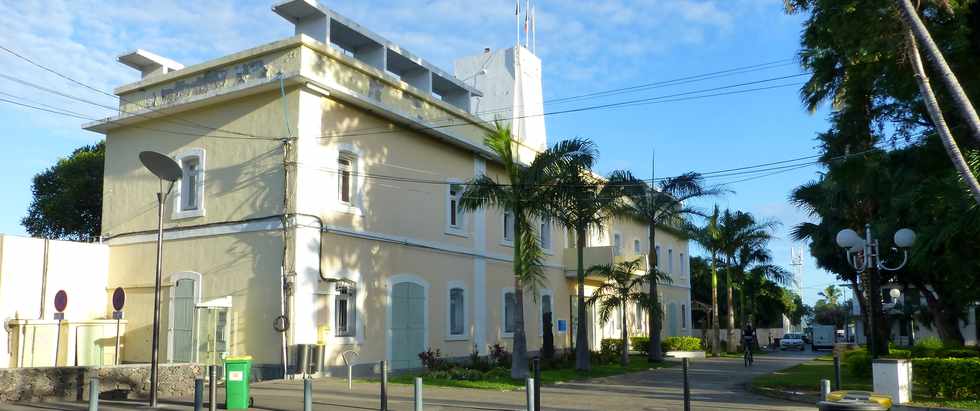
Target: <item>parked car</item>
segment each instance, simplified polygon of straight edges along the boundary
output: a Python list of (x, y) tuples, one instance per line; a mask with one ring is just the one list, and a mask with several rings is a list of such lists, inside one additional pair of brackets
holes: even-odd
[(803, 339), (803, 335), (796, 333), (787, 333), (780, 339), (779, 346), (780, 350), (795, 349), (801, 351), (805, 350), (805, 345)]

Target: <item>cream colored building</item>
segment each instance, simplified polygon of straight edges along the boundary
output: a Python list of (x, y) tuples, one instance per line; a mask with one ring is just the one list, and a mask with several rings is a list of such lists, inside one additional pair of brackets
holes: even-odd
[[(151, 331), (157, 180), (138, 162), (139, 151), (151, 150), (171, 155), (185, 170), (165, 208), (165, 225), (162, 359), (173, 362), (201, 360), (209, 350), (254, 355), (257, 374), (266, 378), (281, 375), (283, 345), (324, 344), (327, 372), (342, 365), (341, 352), (357, 350), (359, 363), (368, 364), (387, 358), (395, 369), (419, 366), (417, 354), (430, 346), (450, 357), (462, 357), (495, 343), (510, 345), (513, 329), (507, 318), (513, 303), (512, 248), (506, 213), (493, 209), (464, 213), (453, 210), (462, 182), (481, 174), (503, 178), (495, 156), (481, 143), (494, 118), (522, 117), (514, 125), (525, 161), (547, 146), (541, 100), (540, 60), (524, 47), (487, 52), (459, 60), (452, 75), (323, 6), (303, 0), (290, 0), (272, 8), (295, 26), (296, 36), (188, 67), (142, 50), (120, 57), (120, 61), (143, 72), (142, 80), (117, 88), (122, 115), (85, 126), (106, 136), (103, 233), (109, 248), (108, 287), (126, 287), (130, 297), (124, 361), (148, 362)], [(562, 227), (542, 224), (547, 280), (538, 297), (526, 295), (525, 318), (530, 350), (540, 347), (542, 312), (554, 313), (556, 346), (568, 347), (574, 280), (574, 252)], [(666, 310), (665, 335), (690, 333), (688, 243), (658, 232), (663, 268), (673, 273), (673, 285), (662, 287)], [(607, 263), (647, 251), (646, 225), (619, 220), (590, 240), (586, 264)], [(206, 339), (197, 321), (197, 306), (217, 300), (232, 307), (216, 321), (220, 337)], [(619, 336), (614, 324), (592, 324), (595, 345), (602, 336)], [(283, 309), (290, 322), (284, 338), (272, 325)]]

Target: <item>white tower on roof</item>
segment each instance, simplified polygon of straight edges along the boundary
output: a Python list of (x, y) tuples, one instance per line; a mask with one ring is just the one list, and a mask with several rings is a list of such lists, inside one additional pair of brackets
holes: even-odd
[(498, 120), (502, 122), (511, 124), (513, 132), (517, 139), (533, 149), (543, 150), (547, 145), (542, 89), (541, 60), (528, 49), (522, 46), (493, 51), (488, 48), (482, 54), (466, 57), (456, 60), (454, 65), (455, 77), (482, 92), (483, 97), (473, 97), (470, 106), (473, 113), (488, 121)]

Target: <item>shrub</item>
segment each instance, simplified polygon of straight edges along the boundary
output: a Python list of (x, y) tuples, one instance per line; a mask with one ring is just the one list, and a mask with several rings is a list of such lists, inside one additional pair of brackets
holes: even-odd
[(649, 355), (650, 337), (638, 336), (636, 337), (630, 337), (630, 348), (643, 354), (644, 355)]
[(441, 358), (441, 353), (439, 349), (434, 350), (434, 352), (431, 347), (425, 351), (418, 354), (423, 366), (430, 371), (444, 370), (449, 367), (447, 361)]
[(603, 362), (611, 362), (621, 357), (623, 348), (622, 339), (602, 339), (600, 346), (600, 357), (603, 358)]
[(478, 370), (472, 369), (468, 369), (460, 367), (455, 367), (448, 370), (448, 374), (450, 379), (455, 380), (463, 380), (474, 381), (483, 379), (484, 374)]
[(481, 357), (477, 349), (477, 345), (474, 344), (472, 353), (470, 353), (468, 366), (469, 368), (478, 370), (482, 372), (485, 372), (492, 368), (491, 360), (487, 357)]
[(912, 356), (916, 358), (935, 357), (936, 352), (944, 348), (943, 342), (939, 338), (933, 337), (927, 337), (917, 341), (911, 350)]
[(510, 370), (506, 368), (500, 367), (496, 367), (491, 369), (483, 374), (484, 378), (489, 380), (510, 379)]
[(869, 377), (872, 373), (872, 357), (866, 350), (856, 350), (854, 351), (845, 352), (842, 358), (848, 369), (851, 374), (856, 377)]
[(912, 360), (913, 366), (914, 383), (918, 386), (924, 387), (932, 397), (941, 397), (951, 399), (958, 399), (971, 397), (980, 399), (980, 359), (974, 358), (917, 358)]
[(499, 367), (510, 367), (511, 363), (511, 353), (507, 351), (505, 347), (498, 343), (489, 347), (489, 355), (492, 366)]
[(677, 336), (665, 337), (661, 343), (661, 347), (664, 352), (671, 351), (696, 351), (701, 349), (701, 339), (696, 337)]
[(935, 353), (935, 357), (942, 358), (975, 358), (980, 357), (980, 351), (975, 349), (967, 348), (943, 348), (945, 349), (939, 350)]
[(912, 358), (911, 351), (906, 349), (891, 348), (886, 358), (899, 359), (907, 359)]

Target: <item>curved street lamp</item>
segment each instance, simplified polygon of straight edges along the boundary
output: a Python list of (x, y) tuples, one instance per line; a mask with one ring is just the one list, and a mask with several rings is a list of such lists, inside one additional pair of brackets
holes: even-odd
[[(835, 239), (838, 246), (845, 249), (845, 256), (848, 262), (860, 275), (871, 269), (890, 271), (895, 271), (904, 267), (908, 261), (908, 248), (914, 244), (916, 236), (914, 230), (903, 228), (896, 231), (893, 237), (894, 243), (902, 252), (902, 261), (896, 266), (889, 267), (883, 260), (878, 239), (874, 237), (870, 224), (865, 224), (866, 238), (862, 238), (856, 231), (848, 228), (838, 232)], [(874, 322), (877, 306), (871, 303), (881, 300), (876, 298), (872, 301), (872, 296), (879, 291), (875, 289), (878, 283), (874, 281), (868, 281), (873, 284), (866, 284), (871, 312), (868, 316), (868, 325), (872, 332), (870, 342), (871, 353), (873, 358), (877, 358), (876, 342), (877, 336)], [(900, 294), (900, 290), (892, 289), (889, 294), (896, 299)], [(899, 251), (894, 246), (892, 250)]]
[[(163, 154), (151, 151), (144, 151), (139, 154), (139, 159), (144, 166), (159, 179), (160, 190), (157, 194), (158, 208), (157, 249), (154, 294), (154, 313), (152, 335), (152, 343), (150, 381), (150, 408), (156, 408), (158, 401), (158, 374), (159, 356), (160, 303), (162, 275), (162, 248), (164, 204), (176, 181), (180, 180), (183, 174), (180, 166), (171, 158)], [(169, 181), (168, 190), (163, 191), (163, 181)]]

